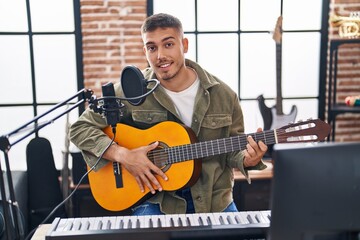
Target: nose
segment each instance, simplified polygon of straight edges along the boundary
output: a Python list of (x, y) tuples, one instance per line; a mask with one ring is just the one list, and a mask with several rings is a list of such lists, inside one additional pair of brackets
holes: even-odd
[(163, 48), (158, 48), (157, 56), (157, 60), (158, 58), (159, 60), (165, 57), (165, 52)]

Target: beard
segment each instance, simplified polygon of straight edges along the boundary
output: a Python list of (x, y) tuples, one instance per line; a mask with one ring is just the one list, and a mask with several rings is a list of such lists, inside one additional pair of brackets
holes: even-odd
[(161, 72), (160, 70), (159, 74), (156, 75), (161, 78), (161, 79), (165, 81), (169, 81), (176, 77), (179, 74), (181, 70), (182, 66), (175, 66), (175, 68), (173, 72), (168, 71), (166, 72)]

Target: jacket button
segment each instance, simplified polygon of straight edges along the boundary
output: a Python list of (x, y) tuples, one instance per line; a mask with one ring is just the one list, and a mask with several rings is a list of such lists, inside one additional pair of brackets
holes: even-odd
[(212, 126), (216, 126), (216, 123), (214, 122), (212, 122)]
[(202, 200), (200, 196), (199, 196), (195, 199), (201, 202), (201, 200)]

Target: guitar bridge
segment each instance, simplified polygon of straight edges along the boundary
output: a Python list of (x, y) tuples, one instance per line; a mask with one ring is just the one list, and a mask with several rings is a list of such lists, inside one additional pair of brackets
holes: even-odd
[(122, 169), (121, 171), (121, 168), (120, 163), (116, 162), (113, 163), (114, 174), (116, 186), (116, 188), (123, 188)]

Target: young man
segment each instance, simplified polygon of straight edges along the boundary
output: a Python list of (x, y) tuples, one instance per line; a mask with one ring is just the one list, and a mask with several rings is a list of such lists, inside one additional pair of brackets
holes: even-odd
[[(127, 103), (124, 112), (121, 122), (140, 129), (148, 128), (164, 121), (173, 121), (181, 123), (191, 128), (200, 142), (244, 134), (243, 115), (237, 95), (223, 82), (208, 72), (196, 63), (185, 58), (185, 54), (188, 50), (188, 40), (184, 36), (181, 22), (176, 18), (167, 14), (157, 14), (147, 18), (143, 24), (141, 32), (144, 45), (143, 49), (150, 66), (142, 72), (146, 79), (158, 79), (161, 85), (139, 106), (133, 106)], [(262, 142), (256, 142), (249, 136), (245, 150), (207, 157), (202, 159), (202, 170), (199, 178), (192, 187), (176, 191), (162, 191), (162, 187), (154, 175), (158, 175), (165, 180), (169, 180), (167, 175), (147, 158), (147, 153), (158, 146), (158, 142), (131, 150), (113, 143), (103, 156), (103, 159), (96, 168), (100, 168), (109, 161), (118, 162), (136, 179), (139, 188), (133, 191), (143, 191), (148, 187), (153, 194), (150, 199), (133, 209), (134, 215), (233, 211), (237, 211), (232, 195), (233, 179), (233, 168), (237, 168), (247, 177), (247, 170), (254, 169), (262, 170), (266, 167), (261, 160), (268, 147)], [(88, 109), (82, 115), (71, 127), (71, 141), (82, 150), (85, 159), (89, 166), (93, 166), (99, 156), (111, 140), (102, 130), (106, 125), (106, 120), (96, 113)], [(116, 96), (124, 96), (119, 83), (115, 85)]]

